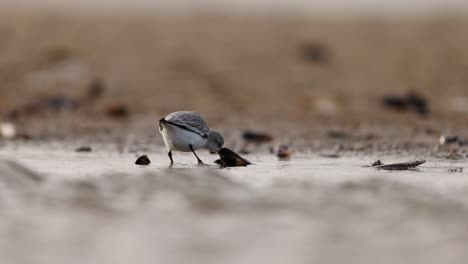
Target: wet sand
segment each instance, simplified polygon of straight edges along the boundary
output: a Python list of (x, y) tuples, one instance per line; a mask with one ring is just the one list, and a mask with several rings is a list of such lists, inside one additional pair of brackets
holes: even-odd
[[(134, 166), (135, 154), (98, 151), (87, 153), (75, 153), (67, 150), (9, 146), (0, 150), (1, 186), (2, 237), (0, 241), (1, 258), (4, 263), (126, 263), (130, 262), (149, 263), (159, 262), (170, 263), (202, 262), (209, 263), (251, 263), (256, 262), (287, 263), (370, 263), (441, 263), (464, 263), (468, 258), (466, 251), (468, 233), (467, 216), (468, 178), (466, 173), (447, 173), (449, 168), (463, 166), (464, 161), (446, 161), (431, 158), (417, 171), (390, 172), (361, 167), (373, 159), (368, 156), (331, 159), (312, 154), (299, 153), (289, 161), (280, 161), (272, 155), (262, 154), (246, 155), (255, 165), (244, 168), (232, 168), (222, 169), (216, 166), (197, 166), (191, 154), (175, 154), (177, 165), (168, 169), (168, 161), (163, 149), (148, 154), (153, 163), (148, 167)], [(206, 153), (201, 153), (200, 157), (208, 163), (217, 157)], [(380, 157), (386, 161), (403, 161), (397, 156)], [(21, 166), (27, 167), (30, 171), (24, 171)]]

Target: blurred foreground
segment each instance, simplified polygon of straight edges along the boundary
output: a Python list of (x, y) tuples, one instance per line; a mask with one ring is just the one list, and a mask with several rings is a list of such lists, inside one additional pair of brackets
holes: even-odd
[[(279, 161), (270, 155), (260, 154), (246, 155), (255, 165), (245, 168), (220, 169), (215, 166), (198, 167), (192, 156), (177, 154), (178, 163), (170, 170), (166, 154), (149, 153), (154, 163), (149, 167), (143, 168), (133, 165), (135, 155), (103, 151), (91, 153), (77, 153), (67, 150), (45, 150), (23, 147), (7, 147), (0, 151), (0, 218), (0, 260), (4, 263), (127, 263), (131, 262), (146, 263), (259, 263), (385, 263), (463, 263), (467, 261), (468, 232), (467, 215), (468, 180), (466, 173), (449, 173), (447, 168), (463, 165), (462, 161), (451, 162), (432, 159), (418, 171), (387, 172), (362, 167), (371, 157), (348, 157), (332, 159), (309, 154), (298, 154), (289, 161)], [(12, 158), (36, 172), (32, 172), (15, 163), (3, 161)], [(216, 156), (202, 153), (201, 158), (206, 161), (213, 160)], [(386, 161), (402, 159), (396, 156), (379, 156)]]

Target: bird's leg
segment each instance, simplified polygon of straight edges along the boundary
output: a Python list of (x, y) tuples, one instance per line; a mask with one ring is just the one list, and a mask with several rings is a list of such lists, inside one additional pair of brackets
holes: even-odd
[(171, 161), (171, 165), (173, 165), (174, 164), (172, 156), (172, 152), (170, 151), (169, 150), (168, 155)]
[(191, 144), (189, 146), (191, 150), (196, 157), (198, 162), (198, 164), (204, 164), (200, 158), (198, 157), (193, 148)]

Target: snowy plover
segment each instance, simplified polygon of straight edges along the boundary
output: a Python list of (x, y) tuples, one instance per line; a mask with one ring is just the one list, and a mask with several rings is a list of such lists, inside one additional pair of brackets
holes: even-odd
[(219, 132), (209, 129), (207, 124), (201, 115), (195, 112), (187, 111), (178, 111), (170, 114), (163, 118), (159, 121), (159, 129), (164, 141), (166, 147), (168, 151), (168, 155), (171, 161), (171, 165), (173, 164), (172, 151), (193, 152), (197, 159), (199, 164), (203, 164), (203, 163), (194, 151), (198, 149), (203, 148), (216, 152), (220, 150), (224, 143), (223, 138)]

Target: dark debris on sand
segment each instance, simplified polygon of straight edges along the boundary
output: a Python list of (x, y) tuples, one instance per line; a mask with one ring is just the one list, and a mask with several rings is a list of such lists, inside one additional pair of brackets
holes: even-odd
[(92, 148), (88, 146), (82, 146), (80, 147), (74, 150), (77, 152), (92, 152)]
[(306, 42), (308, 43), (303, 43), (300, 48), (300, 54), (303, 60), (309, 62), (309, 63), (320, 64), (325, 64), (329, 62), (330, 60), (330, 53), (331, 53), (329, 49), (325, 44), (316, 42)]
[(278, 158), (283, 160), (288, 159), (290, 159), (292, 155), (292, 151), (290, 147), (286, 145), (280, 145), (278, 149), (277, 156)]
[(127, 106), (122, 104), (112, 104), (107, 107), (106, 112), (107, 115), (112, 118), (119, 119), (125, 118), (129, 117), (130, 113), (130, 112)]
[(151, 164), (151, 162), (147, 155), (142, 155), (144, 156), (140, 156), (136, 161), (135, 164), (138, 165), (146, 166)]
[(383, 164), (380, 160), (376, 160), (378, 161), (373, 162), (369, 167), (375, 168), (381, 170), (409, 170), (414, 169), (418, 166), (425, 163), (427, 161), (423, 160), (416, 160), (407, 162), (399, 163), (387, 164)]
[(223, 148), (217, 153), (220, 155), (220, 159), (215, 161), (215, 163), (225, 167), (233, 167), (246, 166), (251, 165), (251, 163), (236, 153), (231, 150), (227, 148)]
[(416, 112), (422, 116), (426, 116), (430, 113), (428, 100), (422, 95), (415, 92), (410, 92), (404, 96), (390, 95), (384, 96), (382, 100), (383, 106), (386, 108), (396, 110), (401, 112), (410, 111)]

